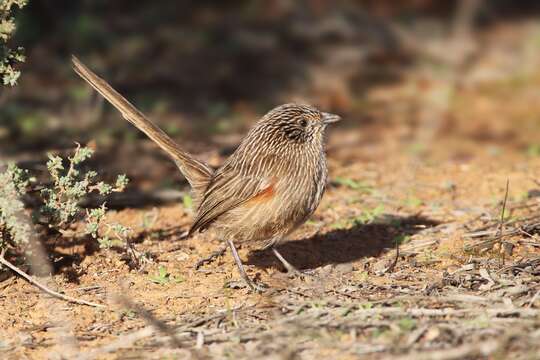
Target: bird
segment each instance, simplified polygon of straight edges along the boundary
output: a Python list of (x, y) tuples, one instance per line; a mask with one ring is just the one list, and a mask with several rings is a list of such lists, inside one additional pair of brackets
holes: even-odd
[(195, 215), (188, 235), (212, 229), (230, 249), (240, 275), (252, 291), (264, 291), (263, 287), (250, 280), (236, 249), (236, 245), (245, 243), (256, 246), (260, 249), (270, 249), (289, 272), (297, 272), (296, 268), (286, 260), (276, 248), (286, 237), (308, 220), (320, 203), (328, 181), (328, 171), (325, 148), (325, 131), (328, 125), (339, 121), (341, 117), (306, 104), (289, 103), (277, 106), (260, 118), (252, 127), (236, 149), (221, 166), (214, 168), (185, 151), (161, 129), (107, 83), (81, 62), (77, 57), (72, 56), (73, 70), (118, 110), (125, 119), (144, 133), (171, 157), (190, 185)]

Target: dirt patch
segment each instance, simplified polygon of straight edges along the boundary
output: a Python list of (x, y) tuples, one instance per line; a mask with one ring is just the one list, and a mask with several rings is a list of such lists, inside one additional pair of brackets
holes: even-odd
[[(136, 249), (152, 260), (140, 270), (130, 269), (117, 251), (90, 250), (83, 244), (58, 244), (53, 262), (59, 262), (53, 285), (70, 295), (109, 305), (105, 310), (63, 303), (49, 298), (20, 278), (12, 278), (2, 283), (0, 302), (5, 315), (1, 323), (2, 349), (7, 358), (43, 358), (70, 350), (60, 336), (74, 339), (74, 349), (101, 358), (160, 358), (166, 354), (173, 356), (251, 358), (272, 353), (293, 357), (312, 358), (325, 354), (330, 356), (380, 358), (383, 354), (416, 358), (418, 352), (433, 355), (440, 351), (451, 351), (471, 357), (518, 352), (532, 355), (537, 351), (540, 323), (539, 297), (540, 246), (535, 235), (514, 234), (504, 238), (504, 243), (513, 243), (513, 249), (503, 257), (500, 246), (466, 251), (466, 245), (478, 240), (465, 235), (484, 225), (496, 230), (507, 179), (511, 179), (507, 213), (517, 218), (533, 217), (538, 206), (536, 199), (527, 197), (538, 187), (533, 176), (540, 168), (540, 159), (510, 150), (496, 156), (482, 153), (480, 149), (465, 161), (455, 159), (451, 145), (445, 144), (445, 155), (434, 149), (428, 157), (420, 158), (408, 152), (406, 145), (382, 143), (378, 146), (368, 145), (375, 153), (402, 146), (394, 155), (351, 163), (337, 152), (329, 152), (334, 179), (316, 215), (288, 241), (279, 246), (282, 254), (300, 269), (313, 270), (312, 276), (290, 279), (270, 253), (244, 247), (239, 250), (250, 276), (270, 286), (265, 294), (254, 294), (235, 282), (240, 279), (229, 253), (196, 272), (195, 263), (221, 246), (215, 235), (204, 233), (185, 240), (180, 234), (187, 229), (192, 215), (181, 204), (110, 212), (109, 217), (135, 229)], [(175, 349), (166, 333), (153, 330), (138, 310), (112, 300), (120, 293), (174, 330), (182, 348)], [(401, 242), (402, 254), (392, 272), (382, 273), (393, 258), (396, 240)], [(167, 279), (161, 282), (155, 280), (161, 266), (166, 270)], [(366, 153), (366, 146), (360, 145), (349, 153)], [(63, 256), (78, 259), (61, 265)]]

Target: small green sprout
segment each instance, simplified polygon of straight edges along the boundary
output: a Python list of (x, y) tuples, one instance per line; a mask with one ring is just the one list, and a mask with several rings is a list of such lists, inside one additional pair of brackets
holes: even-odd
[(414, 319), (407, 317), (400, 319), (398, 323), (399, 328), (404, 332), (409, 332), (415, 328), (416, 328), (416, 322)]
[(356, 225), (363, 225), (371, 223), (378, 217), (383, 214), (384, 210), (384, 205), (380, 204), (374, 208), (373, 209), (364, 211), (362, 214), (353, 219), (353, 223)]
[(359, 215), (351, 218), (338, 220), (330, 225), (331, 228), (337, 230), (351, 228), (349, 227), (369, 224), (375, 221), (378, 217), (384, 213), (384, 206), (381, 204), (370, 210), (365, 210)]
[(411, 197), (406, 198), (404, 202), (407, 207), (416, 208), (420, 207), (423, 203), (423, 201), (417, 197), (411, 196)]
[(193, 205), (193, 200), (191, 196), (192, 195), (187, 194), (183, 196), (183, 205), (185, 209), (192, 209)]
[(371, 192), (373, 187), (363, 182), (359, 181), (349, 178), (340, 177), (336, 177), (334, 180), (335, 183), (342, 186), (347, 187), (353, 190), (357, 190), (365, 192)]
[(158, 268), (158, 272), (156, 275), (149, 277), (150, 281), (156, 284), (163, 285), (165, 285), (171, 282), (179, 283), (184, 281), (183, 277), (177, 276), (172, 276), (163, 265)]

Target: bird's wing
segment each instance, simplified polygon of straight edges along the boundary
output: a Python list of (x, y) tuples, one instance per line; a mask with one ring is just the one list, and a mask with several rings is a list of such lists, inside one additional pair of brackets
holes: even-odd
[(216, 174), (210, 183), (203, 197), (199, 207), (197, 216), (189, 232), (191, 234), (199, 230), (203, 230), (223, 214), (231, 210), (249, 202), (262, 202), (271, 199), (274, 195), (276, 178), (271, 176), (251, 176), (243, 174), (239, 171), (230, 167), (224, 166)]

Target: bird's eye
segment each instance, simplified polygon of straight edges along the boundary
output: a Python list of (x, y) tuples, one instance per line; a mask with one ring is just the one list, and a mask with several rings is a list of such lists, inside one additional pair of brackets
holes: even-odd
[(306, 127), (307, 125), (307, 120), (303, 119), (300, 121), (300, 125), (303, 127)]

